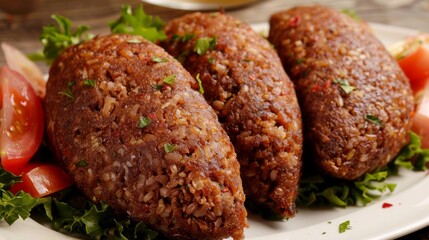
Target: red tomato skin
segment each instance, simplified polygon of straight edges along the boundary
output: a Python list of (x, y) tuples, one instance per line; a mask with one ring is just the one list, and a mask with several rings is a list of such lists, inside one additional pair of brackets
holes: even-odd
[(411, 87), (415, 96), (419, 92), (424, 89), (426, 85), (429, 80), (429, 47), (424, 45), (423, 45), (414, 52), (409, 55), (398, 61), (398, 63), (408, 78), (410, 82)]
[(428, 85), (419, 102), (415, 115), (413, 116), (411, 129), (421, 137), (421, 147), (424, 149), (429, 148), (429, 85)]
[(29, 163), (24, 169), (22, 175), (22, 182), (13, 185), (10, 190), (11, 192), (15, 193), (21, 190), (28, 193), (33, 197), (38, 198), (46, 196), (62, 190), (73, 185), (73, 183), (69, 176), (66, 174), (62, 168), (56, 165), (51, 164), (35, 163)]
[[(12, 70), (7, 67), (3, 66), (0, 73), (0, 88), (2, 111), (2, 115), (0, 115), (2, 121), (1, 126), (0, 146), (1, 152), (1, 164), (4, 169), (17, 175), (21, 173), (25, 165), (36, 152), (42, 141), (44, 129), (44, 118), (42, 105), (40, 100), (29, 83), (18, 73)], [(16, 123), (20, 123), (23, 129), (10, 133), (10, 128)]]

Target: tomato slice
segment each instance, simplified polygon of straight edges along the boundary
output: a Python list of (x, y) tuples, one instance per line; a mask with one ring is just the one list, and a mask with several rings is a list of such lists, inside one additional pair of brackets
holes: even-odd
[(422, 90), (423, 90), (429, 80), (429, 45), (421, 45), (418, 49), (409, 55), (398, 61), (400, 66), (406, 75), (409, 79), (412, 90), (416, 94)]
[(0, 130), (0, 150), (1, 164), (4, 169), (13, 173), (19, 175), (25, 165), (35, 153), (40, 145), (42, 140), (44, 129), (44, 120), (42, 106), (40, 99), (38, 98), (30, 84), (18, 73), (3, 65), (0, 71), (0, 102), (1, 106), (0, 119), (1, 123)]
[(73, 183), (69, 176), (64, 172), (62, 168), (56, 165), (51, 164), (39, 163), (29, 163), (24, 169), (22, 175), (22, 182), (13, 185), (10, 191), (15, 193), (21, 190), (28, 193), (32, 196), (38, 198), (46, 196), (62, 190), (72, 185)]
[(22, 75), (25, 79), (29, 81), (30, 85), (32, 86), (36, 93), (40, 98), (44, 98), (46, 89), (46, 81), (41, 70), (36, 64), (26, 57), (24, 53), (12, 46), (6, 43), (1, 43), (1, 47), (4, 53), (7, 64), (12, 70), (16, 71)]
[(413, 118), (412, 123), (412, 130), (416, 133), (421, 136), (422, 144), (422, 148), (429, 148), (429, 84), (425, 91), (421, 96), (420, 101), (418, 105), (417, 110)]

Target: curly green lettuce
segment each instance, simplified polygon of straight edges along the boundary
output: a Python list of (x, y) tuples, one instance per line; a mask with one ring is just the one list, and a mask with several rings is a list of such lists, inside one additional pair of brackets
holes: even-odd
[(157, 232), (151, 230), (142, 222), (138, 222), (125, 218), (118, 217), (110, 206), (104, 203), (94, 204), (88, 201), (75, 189), (69, 189), (62, 192), (60, 196), (56, 198), (52, 197), (34, 198), (30, 195), (22, 191), (15, 194), (8, 190), (15, 182), (20, 182), (20, 178), (0, 168), (0, 221), (4, 220), (10, 225), (20, 218), (27, 219), (33, 212), (37, 212), (39, 217), (45, 219), (56, 230), (67, 233), (81, 234), (92, 239), (140, 239), (151, 240), (157, 237)]
[(340, 180), (332, 178), (316, 173), (309, 173), (305, 171), (301, 180), (299, 188), (299, 193), (297, 201), (299, 205), (309, 206), (318, 205), (328, 205), (342, 207), (357, 205), (365, 205), (380, 197), (384, 193), (394, 191), (396, 184), (389, 183), (384, 181), (390, 176), (397, 174), (399, 166), (416, 171), (422, 171), (426, 170), (426, 165), (429, 161), (429, 149), (422, 149), (419, 136), (410, 131), (410, 142), (405, 146), (391, 163), (387, 166), (366, 174), (360, 178), (354, 181)]

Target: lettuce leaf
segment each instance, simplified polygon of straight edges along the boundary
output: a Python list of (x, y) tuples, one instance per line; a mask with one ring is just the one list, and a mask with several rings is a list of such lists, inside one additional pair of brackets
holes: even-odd
[(38, 217), (46, 220), (55, 229), (62, 232), (80, 234), (90, 237), (92, 239), (140, 239), (151, 240), (156, 238), (158, 234), (154, 231), (149, 229), (143, 222), (137, 222), (124, 217), (120, 217), (116, 215), (111, 207), (104, 203), (94, 204), (84, 198), (82, 194), (75, 188), (65, 190), (55, 198), (54, 197), (34, 198), (30, 195), (22, 191), (15, 194), (7, 190), (15, 183), (20, 181), (20, 177), (14, 175), (6, 171), (0, 167), (0, 221), (4, 220), (10, 225), (20, 218), (25, 219), (35, 212), (38, 212)]
[(341, 180), (322, 175), (316, 172), (309, 173), (305, 168), (300, 184), (297, 202), (298, 205), (308, 206), (325, 205), (341, 207), (360, 205), (366, 205), (387, 192), (393, 192), (397, 185), (384, 181), (390, 176), (397, 174), (399, 166), (416, 171), (423, 171), (427, 169), (426, 165), (429, 161), (429, 149), (421, 149), (421, 140), (417, 134), (410, 132), (410, 142), (405, 146), (402, 149), (395, 159), (385, 167), (381, 168), (369, 173), (354, 181)]

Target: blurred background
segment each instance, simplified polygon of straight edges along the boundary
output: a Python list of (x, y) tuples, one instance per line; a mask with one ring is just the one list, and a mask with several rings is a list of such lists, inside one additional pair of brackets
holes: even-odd
[[(135, 6), (143, 2), (136, 0), (10, 0), (0, 0), (0, 41), (9, 42), (26, 53), (34, 52), (42, 48), (37, 39), (43, 26), (53, 23), (49, 16), (54, 13), (63, 15), (71, 19), (75, 25), (84, 24), (92, 27), (91, 33), (108, 33), (107, 22), (117, 18), (122, 5), (129, 4)], [(249, 1), (254, 2), (248, 5), (227, 10), (227, 12), (249, 23), (267, 22), (272, 13), (298, 5), (319, 4), (328, 6), (338, 9), (349, 9), (355, 11), (360, 17), (366, 21), (398, 26), (429, 32), (429, 0), (324, 0), (320, 1), (308, 0), (222, 0), (215, 1), (211, 0), (172, 0), (177, 7), (177, 2), (216, 2), (220, 4)], [(167, 21), (172, 18), (185, 14), (187, 11), (158, 6), (148, 3), (144, 3), (145, 11), (152, 15), (157, 15)], [(160, 4), (166, 0), (147, 0)], [(0, 64), (4, 64), (4, 57), (0, 54)]]

